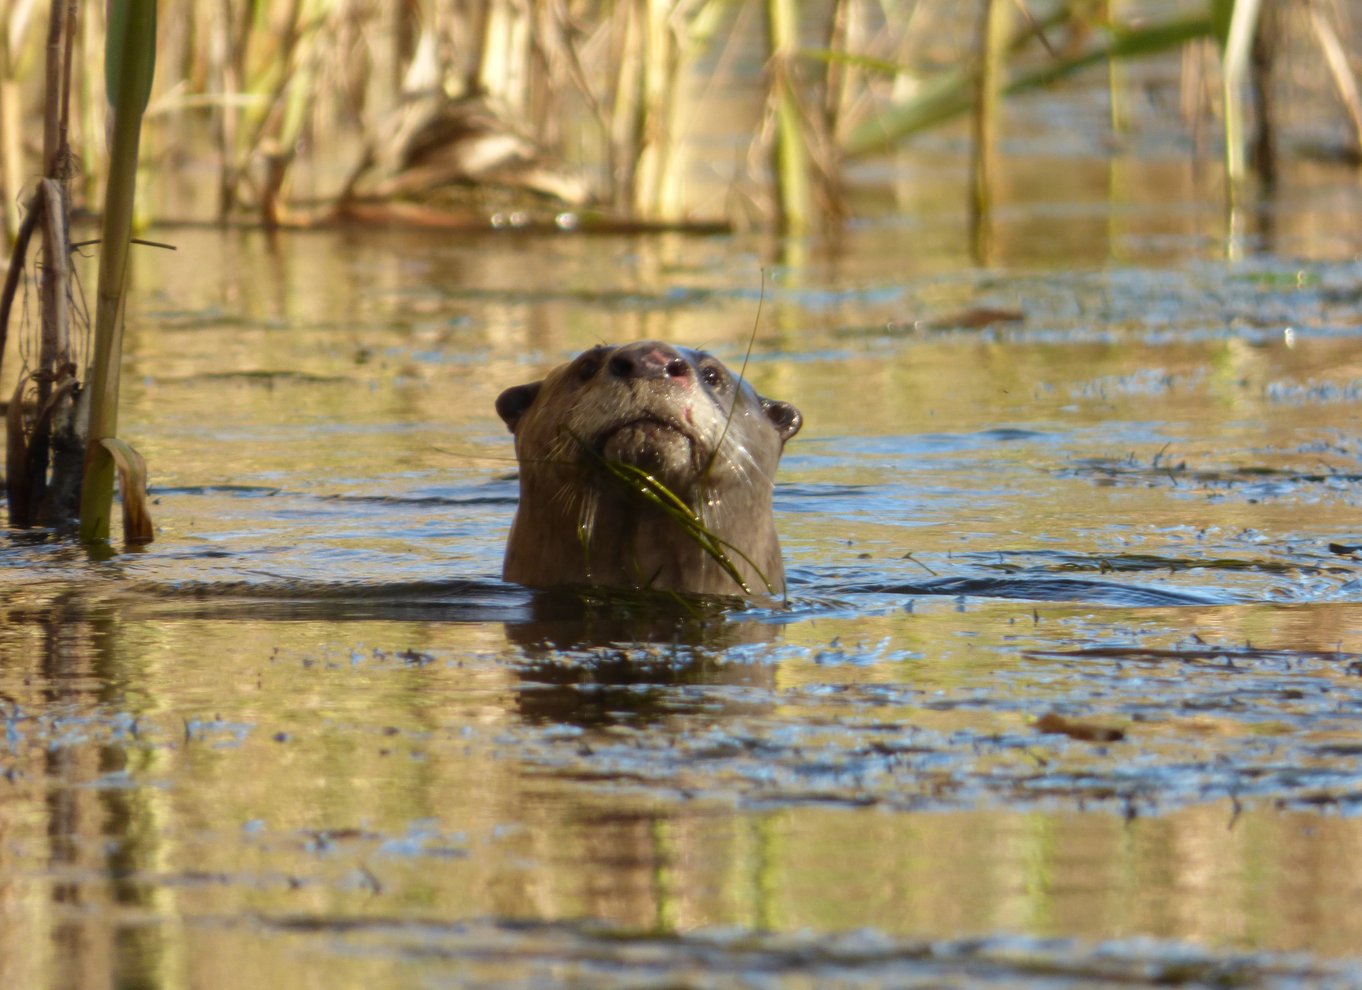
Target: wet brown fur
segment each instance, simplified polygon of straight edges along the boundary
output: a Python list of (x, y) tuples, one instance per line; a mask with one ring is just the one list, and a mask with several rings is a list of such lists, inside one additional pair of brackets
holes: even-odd
[[(773, 478), (785, 443), (803, 423), (795, 407), (763, 398), (709, 354), (653, 341), (597, 347), (552, 370), (542, 381), (505, 390), (497, 401), (498, 411), (513, 433), (520, 470), (520, 504), (508, 540), (503, 573), (506, 580), (537, 587), (568, 585), (663, 589), (702, 594), (783, 594), (783, 565), (772, 513)], [(727, 554), (743, 578), (744, 589), (681, 525), (605, 468), (605, 461), (628, 465), (653, 477), (692, 508), (708, 530), (736, 548)]]

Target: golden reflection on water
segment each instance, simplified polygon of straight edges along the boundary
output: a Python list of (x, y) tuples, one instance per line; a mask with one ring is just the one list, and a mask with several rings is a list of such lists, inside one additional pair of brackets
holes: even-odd
[[(1016, 656), (1054, 625), (1095, 622), (1082, 607), (1045, 607), (1030, 629), (1020, 623), (1033, 608), (1018, 603), (964, 615), (944, 606), (911, 616), (794, 622), (768, 643), (785, 661), (730, 672), (759, 691), (744, 702), (718, 691), (705, 713), (583, 732), (524, 721), (525, 682), (505, 659), (508, 633), (495, 625), (91, 619), (11, 622), (4, 633), (3, 693), (9, 713), (8, 800), (0, 806), (0, 971), (6, 985), (75, 984), (111, 973), (179, 986), (231, 979), (244, 934), (271, 917), (388, 919), (404, 925), (460, 918), (599, 919), (673, 932), (731, 924), (767, 931), (876, 929), (892, 935), (942, 938), (1003, 932), (1099, 939), (1141, 934), (1228, 948), (1306, 948), (1325, 955), (1353, 953), (1358, 933), (1345, 908), (1362, 888), (1362, 836), (1355, 818), (1219, 800), (1133, 817), (1069, 806), (888, 809), (733, 799), (703, 763), (661, 788), (637, 788), (625, 771), (596, 777), (591, 752), (632, 732), (703, 734), (705, 723), (760, 718), (836, 727), (867, 719), (949, 731), (1024, 732), (1027, 709), (932, 710), (939, 697), (1041, 697), (1058, 669)], [(872, 641), (882, 634), (911, 660), (827, 666), (816, 651), (851, 635)], [(892, 704), (848, 709), (821, 689), (872, 684), (912, 686)], [(262, 978), (291, 969), (287, 945), (262, 934), (247, 953)], [(555, 769), (523, 745), (557, 732), (577, 755)], [(1132, 612), (1131, 627), (1166, 628), (1167, 615)], [(1068, 760), (1039, 736), (1031, 760)], [(1297, 649), (1326, 640), (1296, 632)], [(720, 688), (731, 676), (721, 672), (701, 681)]]
[[(1312, 773), (1356, 774), (1357, 676), (1346, 660), (1241, 658), (1239, 674), (1203, 663), (1087, 660), (1073, 652), (1091, 645), (1362, 652), (1350, 561), (1325, 547), (1356, 532), (1355, 309), (1337, 270), (1332, 296), (1276, 267), (1219, 268), (1215, 219), (1204, 210), (1152, 208), (1200, 198), (1196, 175), (1179, 165), (1055, 177), (1045, 162), (1014, 171), (1001, 192), (995, 272), (964, 271), (961, 235), (885, 224), (851, 235), (841, 255), (808, 250), (783, 268), (759, 238), (462, 238), (375, 231), (281, 235), (179, 230), (174, 260), (138, 256), (123, 428), (151, 465), (160, 542), (101, 566), (51, 543), (13, 544), (0, 615), (0, 986), (279, 984), (304, 966), (328, 987), (396, 978), (413, 953), (350, 954), (361, 938), (341, 923), (598, 918), (633, 929), (874, 930), (936, 939), (1005, 932), (1093, 939), (1148, 935), (1222, 948), (1355, 955), (1362, 934), (1349, 907), (1362, 891), (1355, 786), (1312, 786)], [(265, 609), (272, 593), (464, 578), (494, 584), (512, 495), (509, 439), (491, 412), (494, 395), (592, 342), (658, 336), (740, 355), (768, 279), (751, 378), (763, 393), (798, 402), (809, 425), (787, 452), (780, 511), (797, 609), (777, 624), (737, 618), (698, 649), (713, 665), (657, 683), (593, 683), (584, 655), (535, 647), (545, 630), (497, 621), (355, 620), (342, 602), (324, 618)], [(968, 601), (872, 593), (843, 602), (841, 588), (1007, 568), (1213, 592), (1245, 602), (1174, 610)], [(1273, 238), (1325, 259), (1342, 234), (1326, 205), (1276, 217)], [(1093, 748), (1034, 733), (1033, 720), (1051, 708), (1124, 726), (1128, 742)], [(1100, 201), (1110, 181), (1133, 208), (1067, 220), (1005, 207), (1054, 195)], [(1021, 308), (1022, 325), (961, 332), (917, 324), (976, 304)], [(1280, 781), (1267, 798), (1231, 798), (1219, 772)], [(1064, 772), (1070, 791), (1021, 801), (1012, 783)], [(1151, 772), (1135, 796), (1102, 794), (1123, 770)], [(928, 753), (881, 759), (876, 746), (919, 739)], [(552, 685), (541, 667), (556, 658), (569, 673)]]

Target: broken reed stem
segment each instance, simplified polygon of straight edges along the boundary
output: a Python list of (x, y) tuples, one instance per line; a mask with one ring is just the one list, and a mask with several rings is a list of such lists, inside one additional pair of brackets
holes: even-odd
[(70, 283), (71, 275), (69, 233), (69, 212), (64, 184), (54, 177), (42, 180), (44, 215), (43, 309), (43, 338), (40, 372), (54, 371), (71, 362), (70, 309)]
[[(48, 497), (53, 424), (59, 404), (68, 400), (74, 389), (74, 366), (71, 361), (69, 297), (71, 276), (66, 178), (69, 172), (64, 93), (69, 87), (70, 38), (74, 5), (67, 0), (50, 0), (45, 52), (42, 178), (28, 204), (0, 302), (0, 358), (2, 362), (19, 275), (23, 271), (33, 230), (41, 226), (43, 234), (43, 261), (39, 267), (40, 319), (37, 365), (19, 377), (7, 425), (6, 466), (10, 523), (23, 528), (41, 522), (62, 523), (75, 515), (67, 495), (74, 479), (51, 477), (59, 497), (50, 505)], [(31, 382), (36, 413), (25, 431), (23, 395)]]
[[(69, 284), (69, 244), (65, 182), (68, 152), (64, 141), (61, 95), (66, 74), (64, 64), (67, 5), (66, 0), (51, 0), (46, 45), (44, 126), (42, 195), (44, 242), (44, 261), (41, 277), (41, 327), (39, 359), (35, 377), (38, 409), (44, 409), (51, 395), (58, 367), (69, 362), (69, 310), (67, 303)], [(35, 423), (29, 451), (31, 482), (35, 492), (31, 505), (38, 506), (46, 483), (48, 452), (48, 428), (43, 422)]]
[[(41, 276), (41, 330), (38, 367), (32, 377), (36, 385), (35, 404), (40, 413), (33, 423), (27, 450), (27, 519), (15, 521), (18, 526), (44, 522), (64, 523), (74, 516), (75, 505), (47, 506), (53, 401), (58, 395), (54, 388), (74, 378), (74, 367), (71, 362), (69, 296), (71, 272), (69, 255), (67, 207), (64, 185), (58, 180), (46, 177), (42, 182), (41, 208), (44, 246)], [(73, 491), (74, 486), (60, 485), (60, 490)], [(66, 480), (53, 478), (53, 483)]]

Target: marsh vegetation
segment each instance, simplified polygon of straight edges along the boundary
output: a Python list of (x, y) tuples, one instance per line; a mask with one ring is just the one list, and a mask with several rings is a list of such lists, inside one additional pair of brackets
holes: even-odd
[[(1258, 178), (1269, 189), (1278, 177), (1278, 131), (1299, 105), (1331, 93), (1353, 131), (1336, 149), (1356, 156), (1362, 145), (1362, 109), (1344, 41), (1352, 28), (1339, 5), (1220, 0), (1199, 4), (1059, 2), (1036, 8), (1010, 0), (985, 0), (972, 10), (928, 3), (638, 3), (410, 2), (386, 4), (333, 0), (185, 4), (158, 29), (153, 2), (113, 5), (108, 23), (99, 7), (52, 0), (44, 34), (37, 0), (14, 0), (0, 16), (0, 200), (14, 249), (0, 303), (0, 362), (34, 233), (41, 230), (41, 331), (9, 404), (8, 497), (12, 525), (61, 524), (79, 515), (85, 541), (107, 540), (115, 463), (123, 477), (126, 539), (152, 539), (141, 456), (116, 434), (123, 296), (132, 226), (158, 216), (256, 222), (267, 228), (349, 220), (475, 229), (487, 225), (713, 230), (748, 224), (835, 236), (849, 214), (847, 169), (960, 116), (970, 116), (969, 222), (976, 259), (992, 257), (998, 121), (1003, 94), (1024, 94), (1105, 63), (1111, 138), (1129, 126), (1122, 63), (1181, 50), (1181, 106), (1189, 128), (1219, 114), (1224, 166), (1221, 196), (1233, 207), (1245, 182), (1249, 119)], [(76, 361), (73, 325), (83, 314), (70, 273), (69, 215), (93, 207), (103, 213), (101, 264), (89, 368)], [(212, 212), (199, 212), (168, 194), (136, 199), (140, 174), (146, 189), (215, 191)], [(708, 141), (742, 134), (726, 166), (706, 157)], [(1302, 52), (1328, 74), (1290, 72), (1283, 54)], [(44, 120), (42, 148), (26, 147), (27, 118)], [(1208, 51), (1219, 75), (1218, 102), (1204, 88)], [(152, 102), (154, 65), (163, 75)], [(104, 147), (105, 104), (112, 142)]]
[[(162, 193), (144, 202), (142, 218), (252, 220), (267, 224), (316, 222), (377, 201), (443, 199), (453, 186), (479, 189), (482, 216), (539, 199), (615, 222), (779, 225), (796, 231), (835, 224), (846, 212), (845, 186), (856, 164), (966, 116), (972, 117), (976, 205), (986, 207), (1000, 96), (1022, 96), (1084, 74), (1104, 92), (1113, 140), (1130, 127), (1146, 81), (1123, 67), (1170, 53), (1183, 62), (1171, 110), (1210, 147), (1220, 146), (1231, 178), (1242, 180), (1249, 161), (1270, 178), (1279, 130), (1303, 119), (1334, 116), (1334, 151), (1356, 155), (1362, 141), (1362, 113), (1350, 59), (1356, 25), (1346, 5), (1323, 0), (1294, 4), (1279, 0), (983, 2), (967, 5), (918, 1), (602, 2), (296, 0), (196, 2), (163, 18), (156, 45), (160, 76), (146, 122), (145, 182)], [(6, 230), (14, 235), (26, 186), (46, 171), (29, 125), (59, 93), (45, 69), (45, 4), (13, 0), (5, 5), (0, 65)], [(76, 205), (97, 208), (109, 159), (104, 140), (103, 7), (72, 4), (69, 133)], [(433, 212), (411, 209), (381, 216), (438, 223)]]
[[(163, 3), (128, 222), (128, 247), (118, 428), (145, 457), (158, 541), (138, 553), (40, 522), (5, 532), (0, 574), (0, 986), (395, 985), (478, 981), (535, 987), (708, 981), (715, 986), (902, 985), (988, 980), (1004, 986), (1360, 983), (1362, 851), (1362, 613), (1358, 580), (1362, 302), (1352, 67), (1358, 27), (1346, 3), (620, 3)], [(762, 393), (796, 401), (807, 423), (784, 455), (774, 499), (790, 601), (669, 612), (648, 600), (556, 598), (498, 580), (517, 489), (496, 395), (600, 341), (671, 340), (714, 352)], [(4, 200), (28, 250), (10, 255), (13, 308), (0, 386), (25, 437), (90, 376), (97, 269), (105, 261), (104, 4), (81, 3), (69, 27), (68, 164), (48, 175), (39, 139), (46, 123), (48, 4), (4, 3)], [(472, 174), (454, 136), (476, 131), (511, 153), (496, 169)], [(65, 301), (71, 356), (48, 367), (40, 328)], [(1242, 181), (1224, 142), (1226, 98), (1244, 99)], [(31, 204), (61, 184), (74, 212), (68, 253), (58, 216)], [(1257, 27), (1238, 88), (1220, 72), (1248, 22)]]

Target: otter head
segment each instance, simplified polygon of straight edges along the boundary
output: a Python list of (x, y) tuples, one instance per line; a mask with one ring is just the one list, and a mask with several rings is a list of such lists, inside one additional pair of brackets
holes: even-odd
[[(504, 578), (531, 586), (582, 585), (662, 589), (711, 594), (778, 594), (783, 588), (783, 571), (771, 507), (774, 474), (785, 442), (799, 430), (803, 419), (793, 405), (763, 398), (710, 354), (654, 341), (596, 347), (550, 372), (542, 381), (506, 389), (495, 403), (513, 435), (520, 468), (520, 503), (507, 545)], [(699, 526), (684, 524), (631, 483), (634, 479), (682, 502)]]

